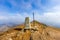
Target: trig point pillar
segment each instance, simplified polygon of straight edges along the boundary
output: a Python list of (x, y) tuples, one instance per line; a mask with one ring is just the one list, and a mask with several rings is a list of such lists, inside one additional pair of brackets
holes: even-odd
[(25, 29), (30, 29), (30, 24), (29, 17), (26, 17), (25, 20)]

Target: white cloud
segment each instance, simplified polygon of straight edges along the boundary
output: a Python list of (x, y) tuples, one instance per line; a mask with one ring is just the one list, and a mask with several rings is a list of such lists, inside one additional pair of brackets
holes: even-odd
[[(31, 4), (34, 3), (35, 4), (35, 6), (38, 6), (38, 8), (42, 8), (43, 9), (43, 11), (47, 11), (47, 12), (45, 12), (44, 13), (40, 15), (40, 13), (39, 10), (37, 8), (35, 12), (35, 19), (42, 22), (48, 24), (48, 25), (60, 26), (59, 24), (60, 24), (60, 0), (49, 0), (50, 5), (48, 4), (44, 6), (44, 5), (41, 4), (40, 2), (41, 2), (41, 0), (34, 0), (35, 1), (29, 2), (29, 3), (24, 3), (24, 1), (21, 3), (21, 5), (15, 2), (14, 0), (7, 1), (10, 2), (13, 7), (13, 8), (16, 7), (18, 8), (18, 7), (24, 9), (24, 10), (27, 9), (28, 10), (28, 9), (32, 9), (32, 5)], [(9, 13), (9, 14), (7, 14), (3, 12), (3, 14), (2, 15), (0, 15), (0, 19), (2, 22), (15, 22), (15, 23), (17, 22), (17, 23), (23, 22), (25, 18), (25, 17), (29, 16), (32, 21), (32, 15), (28, 14), (25, 12), (23, 14), (22, 13), (20, 14), (20, 13), (11, 14)], [(0, 14), (2, 13), (0, 12)], [(49, 5), (49, 6), (48, 5)], [(38, 11), (37, 10), (38, 10)], [(36, 11), (37, 11), (37, 12)], [(4, 15), (3, 15), (4, 14)]]
[(4, 23), (4, 22), (8, 23), (9, 22), (16, 22), (17, 23), (25, 21), (24, 20), (24, 18), (22, 14), (21, 16), (18, 12), (17, 14), (13, 14), (5, 15), (0, 15), (0, 21)]
[[(60, 13), (51, 12), (47, 12), (42, 14), (39, 14), (38, 10), (37, 13), (35, 10), (35, 20), (39, 20), (38, 21), (52, 26), (56, 26), (59, 27), (60, 25)], [(32, 15), (26, 13), (20, 14), (21, 13), (17, 13), (15, 14), (4, 15), (0, 15), (0, 21), (4, 22), (2, 23), (6, 22), (6, 23), (10, 22), (19, 23), (17, 24), (24, 22), (25, 18), (26, 17), (30, 17), (30, 21), (32, 21)]]
[(48, 25), (59, 27), (60, 27), (60, 13), (59, 13), (47, 12), (49, 13), (45, 13), (41, 15), (40, 16), (37, 12), (35, 19), (36, 17), (36, 21), (37, 20)]

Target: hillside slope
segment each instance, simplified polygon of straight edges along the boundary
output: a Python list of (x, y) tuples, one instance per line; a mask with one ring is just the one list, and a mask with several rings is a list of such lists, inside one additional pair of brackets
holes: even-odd
[[(46, 25), (38, 22), (38, 21), (33, 21), (33, 22), (32, 22), (30, 23), (32, 28), (36, 28), (36, 30), (25, 30), (24, 32), (20, 29), (22, 29), (26, 26), (23, 25), (25, 24), (19, 25), (18, 26), (7, 31), (1, 34), (0, 35), (0, 40), (60, 40), (60, 29), (57, 29)], [(33, 23), (34, 22), (35, 24), (34, 26)]]

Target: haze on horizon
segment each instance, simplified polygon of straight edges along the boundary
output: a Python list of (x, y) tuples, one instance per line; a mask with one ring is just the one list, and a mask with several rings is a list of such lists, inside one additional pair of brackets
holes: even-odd
[(24, 21), (25, 17), (28, 17), (26, 16), (30, 17), (31, 22), (32, 20), (32, 14), (34, 11), (35, 15), (35, 20), (39, 21), (40, 22), (44, 23), (48, 25), (59, 27), (60, 27), (60, 0), (0, 0), (0, 24), (6, 24), (11, 23), (15, 24), (13, 23), (18, 24), (25, 22)]

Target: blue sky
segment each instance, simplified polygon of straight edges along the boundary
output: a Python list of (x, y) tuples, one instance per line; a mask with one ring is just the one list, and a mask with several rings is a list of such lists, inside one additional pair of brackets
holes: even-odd
[(60, 27), (60, 0), (0, 0), (0, 24), (5, 23), (17, 23), (15, 24), (23, 23), (26, 16), (27, 18), (27, 16), (30, 17), (31, 22), (32, 20), (32, 14), (34, 11), (35, 15), (35, 20), (39, 20), (37, 21), (44, 23), (48, 25), (59, 27)]

